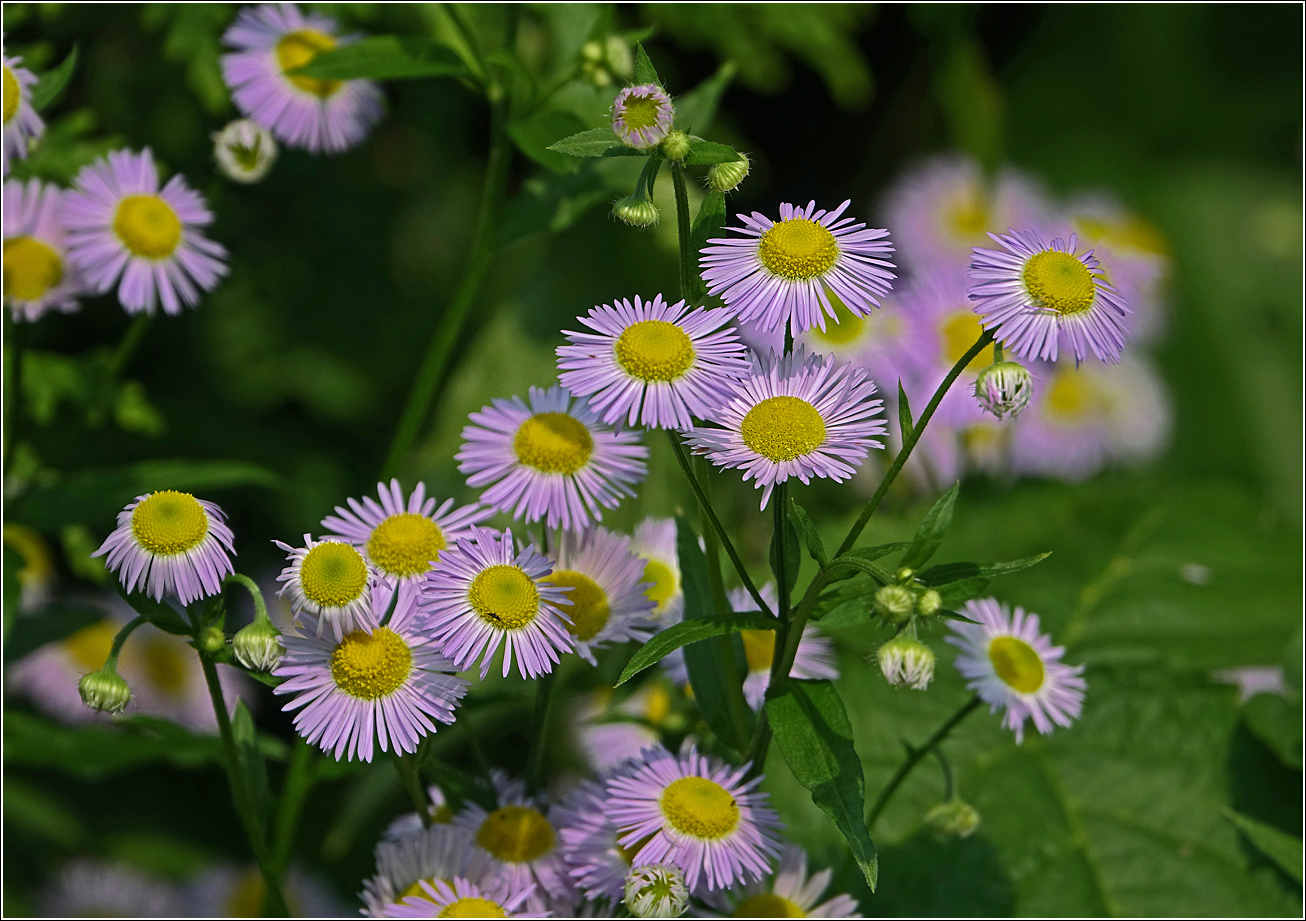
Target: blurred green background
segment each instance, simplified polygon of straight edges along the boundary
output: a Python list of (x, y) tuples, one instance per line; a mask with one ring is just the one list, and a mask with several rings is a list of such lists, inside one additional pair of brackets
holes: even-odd
[[(995, 587), (1001, 596), (1039, 611), (1072, 660), (1089, 664), (1089, 704), (1079, 726), (1016, 748), (988, 715), (973, 716), (950, 744), (964, 793), (984, 815), (979, 834), (943, 844), (921, 831), (920, 815), (941, 796), (937, 771), (918, 770), (878, 825), (882, 888), (862, 901), (866, 914), (1300, 914), (1300, 886), (1232, 825), (1229, 809), (1301, 839), (1300, 620), (1302, 377), (1301, 8), (1293, 6), (1179, 5), (1052, 6), (622, 5), (615, 9), (576, 5), (523, 8), (520, 53), (542, 60), (604, 15), (617, 31), (652, 29), (644, 43), (670, 89), (682, 94), (735, 63), (709, 136), (749, 152), (755, 169), (728, 207), (772, 211), (778, 201), (852, 202), (863, 218), (906, 162), (950, 148), (1030, 169), (1057, 192), (1107, 187), (1168, 236), (1174, 260), (1171, 330), (1158, 356), (1177, 411), (1170, 450), (1145, 472), (1103, 475), (1085, 484), (967, 482), (944, 557), (1010, 559), (1052, 549), (1050, 561)], [(483, 102), (454, 80), (388, 83), (388, 115), (368, 143), (337, 158), (286, 152), (262, 185), (238, 187), (214, 175), (209, 136), (235, 115), (216, 67), (217, 37), (235, 16), (235, 5), (5, 4), (5, 45), (41, 72), (79, 47), (78, 71), (50, 120), (50, 150), (32, 168), (65, 181), (103, 149), (147, 146), (206, 195), (217, 217), (211, 235), (231, 249), (231, 274), (195, 311), (151, 324), (107, 419), (88, 420), (96, 362), (121, 340), (130, 322), (111, 297), (88, 299), (79, 314), (46, 316), (30, 330), (26, 396), (33, 417), (7, 489), (6, 520), (31, 525), (53, 548), (62, 593), (103, 579), (85, 560), (130, 495), (174, 481), (223, 504), (236, 531), (240, 569), (262, 578), (281, 565), (272, 541), (311, 531), (335, 503), (372, 491), (419, 357), (457, 285), (471, 236), (488, 129)], [(467, 411), (553, 379), (558, 330), (594, 304), (675, 284), (674, 221), (646, 234), (612, 222), (605, 206), (634, 181), (618, 162), (595, 188), (516, 155), (501, 249), (419, 444), (400, 472), (406, 486), (422, 478), (436, 494), (470, 498), (451, 461)], [(106, 765), (11, 698), (6, 718), (5, 913), (29, 911), (42, 880), (71, 853), (100, 853), (178, 877), (219, 856), (240, 860), (244, 845), (218, 769), (200, 756)], [(389, 765), (326, 777), (313, 793), (299, 852), (351, 904), (379, 830), (404, 807)], [(895, 693), (860, 658), (879, 638), (842, 635), (845, 696), (874, 794), (900, 760), (902, 738), (920, 741), (965, 697), (950, 667), (928, 694)], [(774, 757), (768, 779), (796, 839), (853, 888), (841, 840)], [(361, 32), (428, 34), (435, 20), (423, 7), (315, 4)], [(648, 487), (614, 517), (619, 525), (689, 504), (658, 442)], [(1244, 706), (1211, 670), (1285, 662), (1289, 698), (1259, 696)], [(760, 571), (767, 537), (750, 488), (726, 498)], [(901, 500), (876, 519), (867, 542), (911, 532), (924, 507)], [(847, 493), (819, 488), (807, 505), (840, 531)], [(487, 747), (509, 754), (521, 737), (487, 717)], [(259, 725), (284, 739), (289, 726), (267, 702)], [(14, 556), (6, 550), (6, 631), (11, 623)], [(467, 11), (490, 35), (501, 8)], [(1179, 578), (1192, 562), (1211, 571), (1203, 587)]]

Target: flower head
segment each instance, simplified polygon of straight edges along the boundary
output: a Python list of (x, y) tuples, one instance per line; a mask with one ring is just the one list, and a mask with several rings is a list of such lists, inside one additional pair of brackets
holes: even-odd
[(1017, 362), (1003, 361), (994, 363), (979, 373), (975, 386), (975, 396), (981, 408), (1000, 419), (1008, 413), (1014, 418), (1027, 406), (1033, 393), (1033, 380), (1028, 370)]
[(749, 174), (751, 166), (750, 160), (746, 154), (739, 153), (739, 159), (713, 165), (709, 170), (706, 179), (707, 186), (712, 190), (725, 193), (735, 190)]
[(989, 598), (966, 602), (965, 614), (977, 623), (949, 622), (953, 633), (946, 641), (960, 649), (955, 663), (968, 685), (994, 712), (1004, 708), (1003, 725), (1014, 732), (1017, 742), (1022, 741), (1025, 721), (1030, 719), (1041, 734), (1049, 734), (1055, 725), (1068, 726), (1080, 713), (1086, 684), (1082, 677), (1083, 667), (1063, 664), (1064, 647), (1054, 647), (1046, 634), (1039, 634), (1039, 618), (1017, 606), (1012, 614), (1006, 605)]
[(773, 488), (793, 476), (806, 483), (816, 476), (839, 481), (847, 480), (866, 457), (870, 448), (884, 446), (873, 438), (886, 432), (878, 415), (883, 401), (873, 398), (877, 389), (864, 371), (847, 364), (839, 365), (826, 356), (810, 356), (801, 347), (791, 355), (755, 359), (750, 374), (734, 388), (733, 394), (712, 416), (718, 428), (698, 428), (687, 437), (697, 453), (704, 454), (717, 466), (744, 470), (744, 480), (754, 479), (756, 487), (763, 490), (761, 507), (765, 509)]
[(657, 84), (642, 84), (625, 88), (615, 98), (612, 111), (612, 129), (625, 145), (638, 149), (649, 149), (659, 144), (670, 132), (674, 118), (674, 109), (669, 95)]
[(181, 492), (169, 490), (137, 496), (117, 517), (117, 526), (93, 556), (106, 556), (106, 567), (118, 574), (127, 592), (141, 590), (160, 602), (165, 595), (175, 596), (183, 605), (220, 593), (223, 579), (234, 571), (231, 559), (234, 537), (218, 505)]
[(265, 615), (260, 615), (250, 624), (237, 631), (232, 639), (232, 650), (238, 661), (250, 669), (258, 671), (270, 671), (280, 659), (285, 650), (281, 640), (281, 634)]
[(689, 893), (684, 874), (675, 864), (647, 864), (631, 869), (624, 883), (624, 902), (635, 918), (669, 918), (682, 916), (688, 905)]
[(78, 690), (85, 705), (91, 709), (99, 712), (118, 713), (122, 711), (130, 704), (132, 697), (131, 690), (126, 681), (120, 677), (114, 668), (106, 664), (103, 668), (85, 674), (78, 682)]
[(658, 208), (650, 199), (643, 195), (630, 195), (622, 198), (615, 202), (612, 209), (612, 215), (626, 224), (642, 229), (650, 228), (657, 225), (660, 219), (660, 214)]
[(977, 810), (966, 802), (956, 798), (937, 804), (925, 813), (924, 824), (938, 837), (943, 839), (968, 837), (976, 831), (980, 823), (980, 816)]
[(602, 424), (596, 414), (561, 387), (529, 389), (529, 403), (517, 398), (499, 400), (470, 416), (471, 424), (462, 429), (463, 444), (456, 457), (470, 487), (486, 487), (481, 501), (527, 523), (544, 520), (548, 527), (576, 531), (602, 518), (602, 509), (616, 506), (646, 474), (648, 451), (637, 432), (616, 430)]
[(471, 841), (465, 830), (446, 823), (423, 827), (419, 822), (418, 827), (399, 837), (383, 840), (375, 848), (376, 873), (365, 882), (361, 897), (364, 903), (363, 914), (372, 917), (382, 917), (387, 907), (401, 902), (410, 897), (426, 897), (421, 882), (432, 884), (439, 880), (449, 884), (455, 877), (466, 877)]
[[(455, 709), (469, 683), (448, 673), (455, 670), (420, 624), (416, 608), (416, 587), (404, 584), (391, 593), (382, 586), (372, 588), (370, 609), (358, 617), (366, 620), (341, 638), (323, 637), (312, 614), (301, 614), (303, 632), (285, 634), (282, 639), (286, 652), (272, 673), (284, 679), (274, 693), (294, 695), (283, 709), (297, 712), (293, 721), (298, 732), (338, 760), (358, 758), (370, 762), (377, 743), (382, 751), (414, 752), (421, 737), (436, 731), (438, 723), (453, 723)], [(393, 604), (389, 621), (382, 627), (381, 620)]]
[(256, 183), (263, 179), (271, 169), (278, 156), (278, 146), (270, 131), (250, 119), (240, 119), (231, 122), (220, 131), (213, 135), (215, 160), (223, 174), (233, 181), (245, 184)]
[(33, 321), (49, 310), (67, 312), (76, 311), (83, 288), (79, 273), (69, 262), (61, 213), (63, 193), (57, 186), (33, 179), (26, 182), (7, 180), (3, 188), (3, 297), (17, 319)]
[(607, 899), (614, 904), (622, 899), (626, 877), (630, 869), (632, 854), (618, 845), (616, 829), (605, 815), (605, 787), (602, 781), (584, 780), (556, 808), (561, 854), (568, 865), (571, 878), (585, 900)]
[(593, 650), (612, 644), (634, 640), (642, 643), (654, 632), (650, 618), (655, 603), (644, 594), (648, 584), (641, 580), (644, 567), (632, 551), (631, 538), (597, 527), (579, 534), (565, 532), (551, 558), (555, 569), (543, 580), (561, 588), (569, 588), (566, 627), (573, 639), (577, 654), (596, 665)]
[(336, 21), (316, 13), (304, 14), (293, 4), (285, 4), (243, 8), (232, 26), (223, 34), (223, 43), (234, 50), (221, 57), (222, 74), (241, 113), (266, 128), (287, 145), (313, 152), (338, 153), (362, 142), (382, 115), (381, 92), (374, 82), (356, 79), (343, 80), (316, 78), (292, 72), (311, 63), (319, 54), (355, 40), (354, 36), (338, 36)]
[(22, 58), (3, 55), (3, 147), (0, 153), (2, 168), (0, 174), (8, 176), (10, 158), (23, 159), (28, 155), (30, 144), (44, 132), (44, 123), (32, 105), (32, 90), (38, 80), (33, 72), (20, 66)]
[(427, 575), (421, 590), (426, 632), (460, 670), (471, 667), (479, 656), (483, 679), (500, 644), (504, 644), (503, 675), (508, 675), (515, 652), (520, 676), (531, 679), (552, 671), (561, 654), (571, 650), (574, 642), (568, 628), (569, 593), (566, 587), (544, 579), (553, 571), (548, 561), (529, 545), (518, 552), (512, 533), (477, 528), (470, 538), (461, 539), (444, 554), (440, 566)]
[(929, 646), (905, 634), (900, 634), (882, 645), (876, 655), (877, 661), (883, 675), (890, 685), (925, 690), (933, 678), (935, 663), (935, 655)]
[(760, 213), (739, 217), (745, 226), (733, 228), (742, 238), (710, 239), (701, 256), (702, 275), (711, 293), (719, 295), (740, 322), (752, 324), (764, 332), (790, 328), (795, 335), (814, 326), (824, 329), (827, 317), (836, 317), (836, 299), (855, 316), (867, 316), (889, 290), (894, 275), (888, 257), (892, 250), (887, 230), (866, 229), (866, 225), (841, 216), (850, 203), (846, 201), (832, 212), (817, 209), (814, 201), (803, 209), (785, 203), (780, 206), (781, 221), (775, 223)]
[(677, 528), (675, 518), (648, 517), (635, 527), (631, 548), (644, 562), (642, 580), (647, 586), (645, 593), (655, 604), (650, 616), (661, 630), (681, 620), (684, 600), (676, 542)]
[(198, 303), (201, 292), (211, 290), (227, 272), (225, 248), (206, 237), (201, 230), (214, 220), (203, 199), (177, 174), (161, 187), (152, 152), (147, 148), (140, 154), (121, 149), (81, 169), (74, 181), (74, 189), (64, 194), (62, 215), (67, 234), (69, 257), (95, 292), (105, 293), (116, 285), (119, 301), (129, 313), (153, 313), (159, 304), (170, 316)]
[(989, 234), (1002, 250), (974, 249), (970, 269), (970, 297), (986, 328), (994, 329), (998, 339), (1020, 357), (1056, 360), (1063, 339), (1078, 363), (1091, 354), (1106, 362), (1117, 362), (1124, 347), (1129, 309), (1116, 290), (1104, 280), (1092, 251), (1078, 255), (1076, 235), (1048, 242), (1036, 231), (1011, 231), (1009, 235)]
[(420, 891), (403, 899), (399, 903), (387, 906), (380, 912), (379, 917), (415, 919), (471, 917), (498, 918), (513, 918), (539, 916), (527, 909), (525, 904), (535, 894), (535, 886), (531, 885), (496, 898), (490, 896), (486, 888), (459, 876), (450, 881), (439, 879), (432, 882), (420, 881)]
[(593, 332), (564, 332), (571, 344), (558, 347), (560, 383), (577, 397), (588, 397), (588, 405), (608, 424), (642, 425), (652, 428), (693, 429), (693, 417), (706, 418), (726, 396), (732, 383), (747, 374), (746, 349), (729, 326), (730, 314), (724, 310), (690, 309), (683, 300), (668, 306), (659, 293), (651, 302), (620, 300), (591, 309), (588, 316), (578, 319)]
[(351, 544), (333, 540), (315, 541), (305, 533), (303, 547), (295, 548), (279, 541), (273, 542), (288, 553), (289, 564), (277, 578), (283, 585), (278, 595), (289, 596), (292, 611), (309, 613), (315, 617), (319, 631), (330, 624), (337, 640), (357, 629), (370, 629), (367, 622), (371, 607), (371, 588), (375, 581), (374, 572), (357, 549)]
[(824, 902), (820, 901), (832, 878), (832, 871), (827, 869), (808, 876), (806, 854), (799, 848), (789, 844), (784, 850), (774, 874), (767, 879), (726, 890), (706, 893), (705, 898), (711, 907), (728, 917), (747, 918), (861, 918), (856, 900), (846, 894), (840, 894)]

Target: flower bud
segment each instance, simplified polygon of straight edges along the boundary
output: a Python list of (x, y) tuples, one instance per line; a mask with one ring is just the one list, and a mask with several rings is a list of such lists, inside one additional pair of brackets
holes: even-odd
[(935, 655), (929, 646), (912, 637), (901, 634), (882, 645), (877, 654), (878, 664), (886, 680), (893, 686), (904, 686), (919, 690), (925, 690), (932, 679), (935, 665)]
[(660, 142), (660, 151), (668, 160), (681, 161), (687, 156), (692, 146), (692, 142), (689, 135), (683, 131), (673, 130)]
[(975, 384), (975, 396), (982, 408), (1000, 419), (1008, 412), (1013, 418), (1028, 404), (1033, 393), (1033, 380), (1028, 370), (1019, 363), (1011, 361), (999, 361), (981, 371)]
[(735, 190), (749, 174), (751, 166), (749, 159), (746, 154), (740, 153), (738, 160), (714, 165), (710, 168), (707, 177), (707, 184), (711, 189), (725, 193)]
[(924, 819), (926, 826), (939, 838), (965, 838), (975, 832), (980, 823), (979, 813), (971, 806), (958, 798), (937, 804), (927, 812)]
[(656, 225), (659, 220), (659, 211), (651, 200), (637, 196), (629, 196), (616, 202), (612, 210), (612, 215), (625, 223), (638, 228), (645, 229)]
[(214, 156), (221, 172), (233, 181), (247, 184), (257, 182), (264, 178), (277, 159), (278, 149), (276, 141), (267, 129), (247, 119), (230, 122), (223, 130), (212, 135), (214, 143)]
[(131, 702), (132, 696), (131, 690), (125, 680), (119, 676), (114, 668), (107, 663), (102, 668), (82, 676), (78, 683), (78, 690), (85, 705), (91, 709), (102, 712), (119, 713)]
[(274, 667), (284, 653), (279, 630), (265, 617), (257, 617), (255, 621), (238, 631), (233, 638), (233, 651), (238, 661), (249, 669), (259, 671), (269, 671)]
[(924, 616), (930, 616), (936, 613), (942, 606), (942, 601), (940, 593), (933, 589), (927, 589), (916, 599), (916, 608), (918, 613)]
[(902, 585), (889, 585), (879, 588), (874, 597), (874, 606), (876, 611), (888, 620), (895, 623), (900, 623), (911, 615), (915, 607), (915, 597), (911, 591)]
[(682, 871), (676, 866), (669, 864), (651, 864), (632, 868), (627, 876), (625, 886), (625, 904), (633, 916), (639, 918), (664, 918), (679, 917), (686, 909), (689, 895)]
[(196, 641), (197, 648), (202, 652), (211, 656), (222, 651), (226, 643), (226, 636), (224, 632), (215, 626), (208, 626), (201, 630)]
[(896, 579), (901, 583), (908, 583), (914, 575), (914, 570), (909, 567), (903, 567), (896, 571)]

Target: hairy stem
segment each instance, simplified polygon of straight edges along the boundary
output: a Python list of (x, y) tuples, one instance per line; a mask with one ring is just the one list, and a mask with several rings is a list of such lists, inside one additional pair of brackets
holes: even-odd
[(255, 620), (269, 619), (264, 598), (261, 590), (255, 582), (249, 577), (240, 573), (232, 573), (225, 578), (223, 582), (239, 585), (246, 589), (253, 601), (256, 613)]
[(681, 299), (689, 301), (692, 289), (693, 263), (691, 250), (692, 240), (684, 163), (672, 162), (671, 169), (676, 205), (679, 248), (679, 270)]
[(867, 813), (866, 826), (870, 830), (898, 788), (920, 761), (940, 744), (963, 719), (981, 705), (981, 699), (977, 696), (971, 699), (954, 714), (919, 748), (909, 747), (907, 756)]

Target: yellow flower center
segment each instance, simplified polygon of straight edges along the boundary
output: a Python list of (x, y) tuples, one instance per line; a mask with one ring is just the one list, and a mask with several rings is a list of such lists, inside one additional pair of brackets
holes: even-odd
[(549, 822), (537, 809), (528, 806), (512, 805), (499, 808), (490, 813), (476, 832), (476, 844), (504, 863), (529, 863), (551, 852), (555, 844), (555, 833)]
[(190, 494), (170, 490), (153, 493), (137, 505), (132, 514), (131, 527), (136, 543), (151, 554), (168, 556), (187, 552), (199, 545), (208, 533), (208, 518), (201, 504)]
[(1090, 243), (1100, 242), (1121, 249), (1130, 249), (1148, 254), (1165, 256), (1169, 254), (1169, 246), (1163, 234), (1155, 226), (1140, 218), (1131, 215), (1119, 221), (1107, 221), (1096, 217), (1082, 216), (1075, 219), (1076, 229), (1080, 236)]
[(1011, 636), (999, 636), (991, 641), (988, 651), (988, 655), (999, 678), (1015, 690), (1024, 694), (1035, 693), (1044, 683), (1044, 667), (1041, 659), (1035, 650), (1026, 642)]
[[(968, 308), (963, 308), (946, 315), (937, 328), (941, 340), (943, 359), (949, 365), (955, 365), (976, 342), (984, 331), (978, 315)], [(978, 353), (965, 369), (977, 371), (993, 363), (994, 346), (989, 345)]]
[(1045, 413), (1055, 420), (1067, 424), (1080, 424), (1103, 409), (1106, 401), (1105, 396), (1094, 386), (1089, 373), (1068, 367), (1057, 370), (1047, 388), (1045, 398)]
[(564, 587), (571, 587), (567, 597), (572, 603), (563, 609), (572, 622), (566, 625), (569, 632), (582, 641), (589, 641), (602, 630), (610, 618), (610, 602), (604, 590), (589, 576), (574, 570), (559, 570), (547, 576), (542, 580)]
[(155, 689), (175, 698), (180, 697), (189, 684), (192, 660), (185, 645), (177, 640), (156, 635), (145, 638), (136, 645), (135, 653), (148, 681)]
[(440, 528), (430, 518), (414, 513), (401, 513), (387, 518), (374, 529), (367, 543), (368, 555), (376, 566), (386, 573), (403, 577), (418, 575), (427, 571), (431, 563), (439, 559), (439, 551), (446, 548), (447, 542)]
[(547, 474), (573, 475), (588, 462), (594, 450), (593, 437), (583, 423), (568, 414), (556, 412), (546, 412), (531, 416), (522, 423), (514, 436), (513, 447), (519, 462)]
[(695, 354), (690, 338), (678, 325), (660, 320), (648, 320), (634, 323), (621, 333), (614, 346), (614, 352), (622, 368), (633, 377), (649, 382), (669, 382), (677, 379), (691, 368)]
[(653, 584), (645, 590), (646, 597), (655, 602), (654, 614), (659, 616), (664, 612), (668, 602), (674, 595), (678, 587), (678, 582), (675, 572), (663, 562), (646, 557), (646, 563), (641, 580)]
[[(333, 49), (336, 43), (332, 37), (313, 29), (300, 29), (286, 34), (277, 42), (276, 49), (277, 60), (283, 74), (307, 65), (321, 53)], [(300, 90), (323, 99), (329, 98), (339, 90), (344, 81), (317, 78), (300, 75), (287, 75), (290, 82)]]
[(404, 640), (387, 627), (379, 627), (369, 634), (361, 630), (346, 635), (331, 655), (331, 674), (336, 685), (346, 693), (358, 699), (371, 701), (391, 695), (405, 684), (411, 670), (411, 652)]
[(966, 196), (954, 202), (950, 208), (948, 215), (948, 224), (958, 237), (969, 241), (981, 235), (989, 223), (989, 213), (986, 201), (979, 194)]
[(80, 629), (65, 639), (62, 644), (76, 664), (86, 671), (98, 669), (105, 663), (111, 648), (116, 629), (111, 622), (104, 620)]
[(8, 66), (3, 66), (3, 123), (7, 125), (17, 112), (21, 99), (21, 87), (16, 77)]
[(439, 917), (456, 918), (504, 918), (508, 917), (504, 909), (496, 902), (481, 897), (465, 897), (453, 901), (442, 910)]
[(469, 602), (478, 615), (491, 624), (502, 629), (519, 629), (531, 623), (539, 613), (539, 592), (532, 578), (519, 567), (507, 563), (484, 568), (473, 580), (468, 595)]
[(662, 108), (659, 100), (650, 95), (639, 94), (629, 96), (624, 104), (623, 111), (621, 118), (624, 125), (633, 131), (656, 126)]
[(699, 777), (685, 777), (672, 782), (663, 793), (660, 802), (662, 812), (670, 824), (683, 834), (700, 839), (718, 839), (732, 832), (739, 824), (740, 810), (730, 793), (714, 781)]
[(776, 636), (775, 631), (767, 630), (746, 630), (740, 631), (747, 665), (750, 672), (769, 671), (773, 662)]
[(777, 462), (787, 461), (808, 454), (825, 442), (826, 428), (820, 413), (807, 401), (791, 396), (776, 396), (761, 401), (748, 412), (741, 423), (741, 436), (748, 447), (763, 456)]
[(323, 607), (339, 608), (357, 600), (364, 594), (367, 582), (367, 568), (362, 556), (354, 547), (341, 542), (327, 541), (314, 546), (305, 556), (300, 566), (299, 576), (302, 590), (309, 600)]
[(3, 241), (3, 297), (24, 301), (33, 301), (39, 299), (48, 291), (60, 283), (64, 274), (63, 261), (54, 249), (42, 241), (29, 236), (18, 236)]
[[(396, 903), (402, 903), (406, 898), (415, 897), (423, 899), (427, 901), (434, 901), (421, 884), (423, 881), (434, 886), (437, 879), (436, 877), (428, 877), (423, 880), (419, 879), (408, 886), (397, 896)], [(447, 884), (450, 880), (441, 880)]]
[(791, 900), (773, 893), (759, 893), (742, 899), (735, 907), (732, 916), (738, 918), (807, 918), (806, 912)]
[(1082, 262), (1072, 254), (1051, 250), (1047, 250), (1036, 254), (1027, 260), (1022, 272), (1022, 278), (1028, 294), (1037, 306), (1057, 312), (1064, 315), (1077, 313), (1091, 308), (1095, 298), (1095, 289), (1093, 276)]
[(833, 234), (819, 223), (798, 217), (776, 223), (763, 234), (759, 242), (759, 257), (763, 265), (773, 274), (792, 281), (805, 280), (821, 276), (835, 264), (839, 254), (839, 249)]
[(825, 331), (818, 326), (814, 327), (809, 331), (814, 339), (836, 346), (846, 345), (862, 337), (868, 324), (868, 320), (853, 314), (836, 294), (827, 288), (826, 295), (834, 309), (834, 318), (827, 318)]
[(182, 224), (174, 209), (157, 195), (132, 195), (123, 198), (118, 206), (113, 223), (113, 231), (132, 254), (142, 258), (158, 260), (170, 256), (178, 246), (182, 235)]

